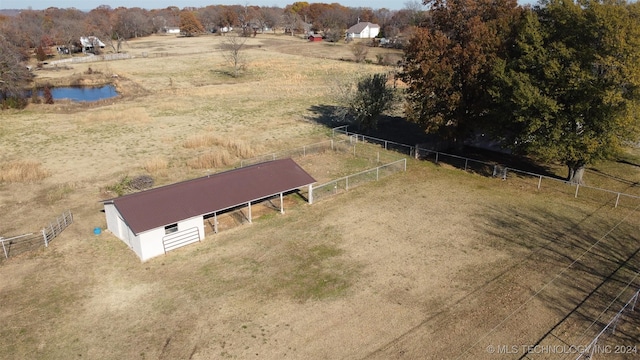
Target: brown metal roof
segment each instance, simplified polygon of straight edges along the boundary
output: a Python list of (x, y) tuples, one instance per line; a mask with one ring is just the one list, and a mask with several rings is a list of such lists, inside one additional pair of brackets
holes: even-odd
[(136, 234), (193, 217), (212, 213), (285, 192), (297, 189), (316, 182), (309, 174), (291, 159), (283, 159), (258, 164), (152, 189), (104, 201), (106, 203), (113, 203), (120, 213), (132, 231)]

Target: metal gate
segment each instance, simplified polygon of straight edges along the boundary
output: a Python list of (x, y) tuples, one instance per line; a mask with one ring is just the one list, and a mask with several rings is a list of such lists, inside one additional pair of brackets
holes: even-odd
[(163, 243), (165, 255), (169, 251), (173, 250), (192, 243), (200, 241), (200, 235), (199, 231), (197, 227), (192, 228), (170, 234), (163, 237)]

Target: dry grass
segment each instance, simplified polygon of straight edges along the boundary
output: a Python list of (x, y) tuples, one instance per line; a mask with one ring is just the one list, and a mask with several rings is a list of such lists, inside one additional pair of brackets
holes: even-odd
[(190, 168), (195, 169), (220, 169), (228, 166), (233, 163), (233, 158), (226, 149), (222, 149), (211, 152), (201, 154), (194, 158), (187, 160), (187, 164)]
[(16, 160), (0, 165), (0, 182), (13, 183), (35, 182), (40, 181), (51, 175), (50, 172), (42, 167), (44, 166), (40, 162), (32, 160)]
[(168, 160), (161, 156), (153, 156), (153, 157), (145, 161), (143, 167), (148, 173), (153, 174), (161, 174), (165, 172), (168, 168), (169, 164)]
[(189, 137), (184, 141), (183, 146), (188, 149), (193, 149), (216, 146), (225, 148), (230, 156), (234, 156), (240, 158), (247, 158), (255, 156), (256, 152), (251, 145), (244, 141), (238, 139), (226, 138), (212, 134), (202, 134)]

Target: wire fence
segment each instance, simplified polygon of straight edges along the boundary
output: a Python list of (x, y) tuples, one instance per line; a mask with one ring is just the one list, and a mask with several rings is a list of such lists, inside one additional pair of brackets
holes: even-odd
[(49, 243), (61, 233), (66, 228), (73, 223), (73, 216), (70, 210), (68, 210), (44, 227), (38, 232), (9, 237), (8, 238), (0, 237), (0, 242), (5, 259), (30, 251), (37, 249), (43, 246), (48, 247)]
[(521, 181), (525, 186), (542, 190), (566, 194), (570, 196), (579, 197), (600, 203), (611, 203), (615, 208), (620, 207), (632, 209), (640, 205), (640, 196), (592, 186), (575, 184), (565, 180), (513, 168), (502, 164), (484, 161), (453, 154), (412, 146), (348, 131), (346, 125), (331, 129), (334, 136), (343, 135), (360, 142), (375, 144), (387, 150), (411, 156), (417, 159), (431, 161), (437, 164), (444, 163), (457, 168), (484, 176), (500, 178), (504, 180)]
[(309, 202), (312, 203), (315, 201), (324, 199), (331, 196), (348, 191), (348, 190), (368, 182), (378, 181), (380, 179), (401, 171), (406, 171), (406, 158), (398, 160), (370, 169), (333, 180), (319, 185), (311, 186), (309, 197)]
[(638, 356), (638, 350), (637, 345), (623, 345), (617, 344), (611, 345), (608, 341), (611, 336), (615, 335), (618, 325), (622, 322), (625, 317), (629, 317), (635, 311), (640, 295), (640, 287), (614, 316), (610, 320), (585, 348), (580, 353), (575, 360), (584, 359), (596, 359), (598, 354), (604, 354), (605, 357), (611, 354), (617, 354), (622, 355), (626, 354), (633, 357)]
[(268, 161), (289, 158), (301, 157), (313, 154), (322, 153), (328, 151), (339, 151), (346, 152), (350, 151), (351, 147), (348, 143), (348, 140), (336, 140), (333, 139), (299, 147), (261, 155), (256, 157), (241, 160), (240, 167), (244, 167)]

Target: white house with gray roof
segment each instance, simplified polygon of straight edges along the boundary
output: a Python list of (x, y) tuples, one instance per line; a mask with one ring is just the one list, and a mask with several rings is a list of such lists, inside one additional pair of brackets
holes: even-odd
[(346, 37), (351, 39), (364, 38), (375, 38), (379, 34), (380, 30), (380, 26), (369, 22), (360, 22), (346, 30)]

